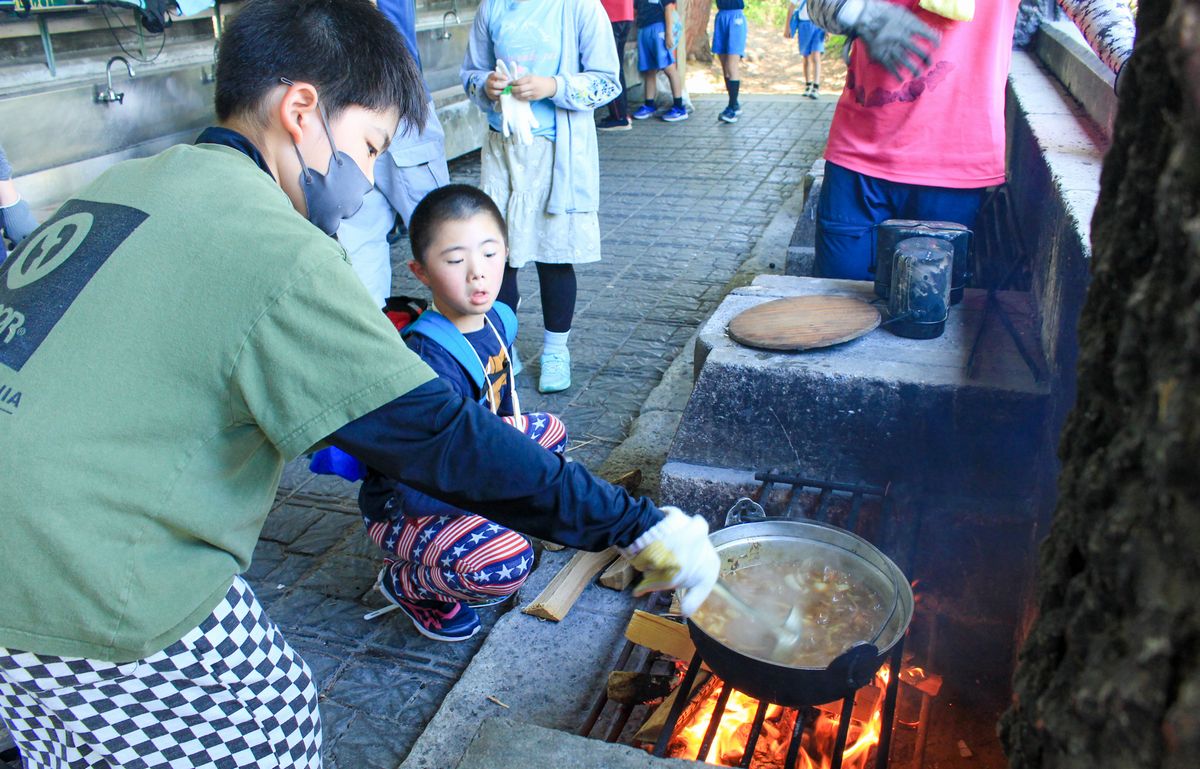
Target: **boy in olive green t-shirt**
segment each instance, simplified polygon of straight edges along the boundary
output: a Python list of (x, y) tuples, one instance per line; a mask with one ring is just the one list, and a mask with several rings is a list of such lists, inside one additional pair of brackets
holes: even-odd
[(0, 715), (8, 725), (26, 766), (319, 767), (321, 733), (313, 678), (242, 580), (285, 463), (325, 440), (386, 473), (517, 530), (580, 548), (622, 547), (653, 576), (652, 586), (685, 588), (687, 609), (704, 599), (718, 566), (702, 521), (628, 495), (549, 453), (452, 391), (406, 348), (356, 277), (332, 235), (371, 186), (371, 168), (401, 119), (421, 125), (425, 99), (418, 73), (397, 32), (367, 0), (248, 0), (221, 38), (216, 88), (217, 127), (205, 130), (197, 144), (117, 165), (62, 206), (0, 265), (0, 311), (8, 324), (0, 339), (0, 510), (4, 510), (0, 595)]

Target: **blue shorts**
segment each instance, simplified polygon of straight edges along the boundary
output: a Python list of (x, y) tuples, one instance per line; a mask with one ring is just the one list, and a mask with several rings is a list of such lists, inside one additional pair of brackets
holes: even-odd
[(825, 40), (826, 34), (824, 30), (811, 21), (807, 20), (801, 20), (797, 21), (796, 35), (800, 56), (806, 56), (816, 53), (823, 53), (825, 49)]
[(827, 161), (817, 207), (815, 273), (817, 277), (859, 280), (873, 280), (874, 274), (875, 226), (889, 219), (905, 219), (955, 222), (973, 229), (986, 188), (956, 189), (900, 183), (869, 176)]
[(743, 11), (739, 9), (719, 10), (714, 21), (712, 44), (712, 53), (717, 54), (745, 56), (747, 33), (747, 26)]
[(672, 52), (667, 49), (665, 41), (665, 26), (663, 22), (657, 22), (639, 30), (637, 43), (638, 49), (638, 68), (640, 72), (665, 69), (676, 61)]

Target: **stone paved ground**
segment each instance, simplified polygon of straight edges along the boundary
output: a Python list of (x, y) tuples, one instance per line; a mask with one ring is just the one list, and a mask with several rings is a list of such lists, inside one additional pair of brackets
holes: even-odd
[[(725, 287), (783, 201), (792, 195), (824, 143), (834, 101), (779, 97), (749, 98), (740, 122), (732, 127), (715, 121), (723, 101), (697, 98), (695, 114), (686, 123), (639, 122), (632, 132), (601, 135), (603, 262), (579, 268), (579, 303), (571, 341), (574, 386), (567, 392), (542, 397), (534, 388), (542, 335), (535, 270), (523, 270), (520, 353), (527, 366), (520, 392), (524, 409), (558, 412), (572, 433), (569, 457), (596, 469), (616, 446), (665, 370), (725, 293)], [(361, 615), (382, 602), (370, 592), (380, 563), (362, 530), (354, 501), (356, 487), (334, 478), (312, 476), (299, 460), (288, 467), (248, 576), (271, 615), (313, 668), (321, 691), (327, 767), (392, 769), (400, 763), (466, 665), (485, 642), (486, 632), (463, 644), (446, 644), (426, 640), (395, 612), (368, 624)], [(401, 242), (392, 253), (397, 263), (395, 293), (424, 294), (402, 265), (408, 244)], [(452, 163), (455, 181), (478, 183), (478, 153)], [(481, 610), (487, 630), (506, 607)]]

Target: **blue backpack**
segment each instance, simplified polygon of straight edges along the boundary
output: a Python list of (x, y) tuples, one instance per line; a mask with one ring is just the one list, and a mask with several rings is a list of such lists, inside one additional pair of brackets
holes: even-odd
[[(402, 337), (407, 338), (411, 335), (416, 334), (430, 339), (449, 352), (467, 374), (477, 389), (483, 394), (479, 402), (486, 406), (486, 394), (487, 390), (486, 373), (477, 355), (461, 332), (444, 316), (431, 309), (422, 313), (416, 321), (404, 328), (401, 332)], [(492, 310), (499, 320), (506, 347), (511, 347), (516, 338), (518, 322), (515, 314), (512, 309), (502, 302), (495, 302)]]

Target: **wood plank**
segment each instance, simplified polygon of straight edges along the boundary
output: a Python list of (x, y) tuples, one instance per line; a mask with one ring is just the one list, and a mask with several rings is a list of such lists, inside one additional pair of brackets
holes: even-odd
[(602, 586), (618, 591), (622, 591), (634, 581), (636, 571), (625, 557), (620, 557), (607, 568), (600, 577), (599, 582)]
[(614, 547), (598, 553), (578, 551), (571, 559), (553, 578), (543, 591), (521, 611), (533, 616), (554, 621), (561, 621), (568, 613), (588, 583), (607, 565), (618, 555)]
[(625, 632), (626, 638), (634, 643), (675, 658), (687, 661), (691, 659), (696, 649), (690, 637), (686, 626), (681, 623), (640, 610), (636, 610)]

